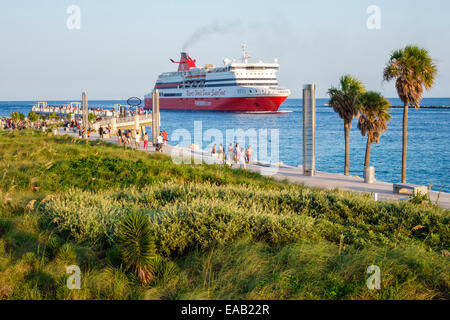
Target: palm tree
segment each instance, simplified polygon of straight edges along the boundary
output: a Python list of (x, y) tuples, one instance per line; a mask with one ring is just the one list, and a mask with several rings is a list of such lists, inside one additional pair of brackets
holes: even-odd
[(340, 88), (331, 87), (328, 91), (328, 95), (330, 96), (330, 101), (329, 103), (333, 108), (344, 121), (345, 149), (345, 157), (344, 174), (349, 176), (349, 134), (351, 127), (351, 122), (353, 118), (359, 114), (360, 97), (365, 92), (365, 88), (361, 81), (349, 75), (345, 75), (340, 78)]
[(39, 117), (39, 115), (32, 111), (31, 110), (28, 114), (28, 119), (31, 123), (32, 126), (38, 119)]
[(96, 119), (96, 117), (91, 111), (88, 115), (88, 121), (91, 123), (95, 121)]
[(408, 108), (414, 106), (416, 109), (420, 108), (420, 104), (423, 94), (423, 89), (429, 90), (433, 87), (435, 77), (437, 72), (437, 68), (426, 49), (415, 46), (406, 46), (405, 48), (393, 52), (384, 70), (384, 81), (396, 80), (396, 87), (398, 94), (404, 105), (403, 118), (403, 135), (402, 158), (402, 183), (406, 183), (406, 167), (407, 145), (407, 126)]
[(20, 119), (20, 113), (18, 112), (11, 112), (10, 117), (11, 115), (11, 120), (15, 123), (17, 123)]
[(372, 142), (379, 143), (381, 133), (387, 130), (387, 122), (391, 119), (391, 115), (387, 112), (390, 107), (390, 102), (380, 94), (376, 92), (370, 91), (364, 94), (361, 97), (360, 115), (358, 123), (358, 128), (361, 132), (362, 137), (367, 135), (366, 151), (365, 156), (364, 166), (369, 168), (370, 162), (370, 150)]
[(52, 119), (53, 120), (57, 118), (57, 114), (54, 112), (53, 112), (49, 115), (49, 119)]

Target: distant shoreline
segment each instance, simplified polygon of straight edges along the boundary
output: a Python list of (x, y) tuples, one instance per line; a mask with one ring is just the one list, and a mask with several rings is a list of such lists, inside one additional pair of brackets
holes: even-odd
[[(450, 106), (420, 106), (420, 108), (427, 109), (450, 109)], [(403, 106), (391, 106), (391, 108), (403, 108)], [(415, 108), (410, 106), (409, 108), (414, 109), (412, 108)]]
[[(450, 106), (420, 106), (420, 109), (450, 109)], [(405, 107), (401, 106), (394, 106), (394, 105), (389, 108), (399, 108), (403, 109)], [(330, 107), (331, 109), (331, 106), (327, 105), (323, 106), (326, 107)], [(414, 107), (410, 106), (409, 109), (414, 109)]]

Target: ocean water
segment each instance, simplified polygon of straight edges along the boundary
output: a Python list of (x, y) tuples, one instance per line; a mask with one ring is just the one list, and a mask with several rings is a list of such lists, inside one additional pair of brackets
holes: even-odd
[[(279, 129), (279, 159), (286, 164), (296, 166), (302, 163), (302, 103), (300, 99), (287, 99), (279, 109), (291, 112), (279, 114), (256, 114), (198, 111), (161, 111), (161, 127), (167, 130), (170, 144), (178, 144), (170, 140), (172, 133), (178, 129), (187, 129), (194, 136), (194, 121), (202, 121), (202, 130), (218, 129), (225, 139), (227, 129)], [(450, 191), (450, 109), (410, 109), (408, 120), (408, 139), (407, 180), (412, 183), (423, 184), (433, 183), (433, 190)], [(325, 105), (328, 99), (318, 99), (316, 114), (316, 170), (343, 174), (344, 162), (344, 139), (343, 122), (333, 110)], [(375, 175), (378, 180), (395, 183), (401, 179), (402, 109), (392, 108), (390, 111), (392, 118), (388, 125), (389, 130), (383, 134), (379, 144), (373, 144), (371, 151), (371, 165), (375, 167)], [(350, 135), (350, 174), (362, 176), (366, 141), (357, 128), (356, 118), (352, 124)], [(7, 116), (15, 110), (26, 114), (31, 110), (32, 102), (0, 102), (0, 116)], [(425, 98), (421, 106), (450, 106), (450, 98)], [(112, 101), (89, 101), (90, 107), (110, 107), (117, 103), (126, 104), (126, 101)], [(389, 99), (393, 105), (401, 105), (400, 99)], [(68, 101), (49, 101), (49, 104), (62, 104)], [(206, 148), (210, 141), (204, 141), (202, 147)]]

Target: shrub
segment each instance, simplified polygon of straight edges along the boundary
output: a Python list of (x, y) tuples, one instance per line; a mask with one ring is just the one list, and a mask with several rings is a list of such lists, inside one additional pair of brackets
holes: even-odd
[(133, 270), (139, 279), (144, 284), (149, 284), (154, 278), (152, 267), (152, 260), (155, 254), (155, 248), (154, 243), (151, 237), (148, 218), (144, 215), (140, 213), (131, 213), (123, 219), (119, 228), (118, 241), (118, 245), (123, 262), (127, 268)]

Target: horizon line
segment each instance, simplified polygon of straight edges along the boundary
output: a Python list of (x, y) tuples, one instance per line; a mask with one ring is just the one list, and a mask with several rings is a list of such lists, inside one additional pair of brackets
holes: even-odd
[[(81, 99), (36, 99), (34, 100), (0, 100), (0, 102), (36, 102), (45, 101), (43, 102), (50, 101), (81, 101)], [(130, 97), (129, 98), (111, 99), (97, 99), (99, 98), (92, 99), (88, 99), (88, 101), (125, 101), (129, 99)], [(446, 97), (425, 97), (421, 99), (450, 99), (450, 96)], [(289, 97), (285, 100), (289, 100), (296, 99), (301, 100), (304, 98), (300, 97)], [(331, 99), (328, 97), (316, 97), (316, 99)], [(398, 97), (385, 97), (388, 99), (401, 99)], [(144, 101), (144, 98), (140, 99)], [(140, 98), (142, 97), (137, 97)]]

